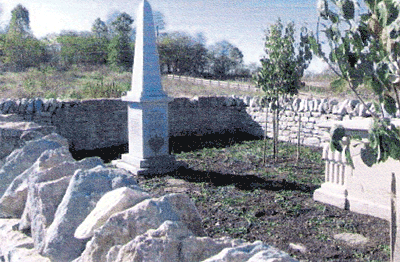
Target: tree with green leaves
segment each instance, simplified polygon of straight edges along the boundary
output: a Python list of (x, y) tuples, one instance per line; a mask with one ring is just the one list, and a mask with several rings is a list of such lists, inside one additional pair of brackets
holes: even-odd
[(79, 64), (84, 65), (101, 65), (106, 64), (107, 58), (108, 52), (107, 54), (109, 40), (105, 37), (99, 38), (93, 35), (66, 34), (57, 37), (57, 41), (61, 46), (60, 56), (62, 61), (63, 66), (68, 67)]
[(156, 30), (156, 34), (157, 38), (159, 37), (160, 33), (160, 31), (165, 30), (165, 28), (166, 24), (164, 14), (159, 11), (154, 11), (153, 14), (154, 21), (154, 25)]
[(97, 18), (93, 24), (92, 27), (91, 31), (94, 33), (97, 38), (107, 38), (108, 36), (108, 28), (105, 22), (103, 21), (99, 18)]
[(274, 158), (277, 158), (278, 151), (279, 115), (281, 111), (281, 101), (290, 96), (297, 94), (301, 84), (301, 79), (305, 70), (308, 66), (312, 57), (311, 49), (308, 40), (308, 33), (306, 28), (301, 28), (300, 39), (300, 43), (296, 46), (295, 39), (295, 27), (293, 22), (288, 23), (285, 28), (280, 19), (266, 31), (265, 44), (265, 48), (266, 56), (261, 59), (262, 67), (256, 76), (256, 84), (264, 91), (266, 100), (268, 101), (273, 114), (273, 122)]
[(211, 71), (216, 78), (223, 79), (227, 78), (230, 75), (236, 75), (237, 70), (241, 69), (243, 65), (243, 55), (241, 51), (237, 47), (225, 40), (218, 42), (210, 48), (210, 61)]
[(9, 26), (8, 33), (13, 34), (18, 34), (26, 36), (31, 34), (30, 25), (29, 12), (25, 7), (20, 4), (18, 4), (11, 12), (12, 15), (11, 20)]
[[(375, 152), (377, 162), (386, 161), (389, 157), (400, 160), (400, 129), (392, 124), (390, 120), (398, 112), (400, 103), (399, 93), (400, 85), (400, 3), (395, 0), (367, 0), (363, 1), (343, 0), (318, 0), (319, 22), (316, 36), (310, 37), (313, 48), (313, 52), (330, 64), (332, 68), (339, 78), (335, 82), (345, 82), (357, 96), (361, 103), (366, 104), (358, 92), (360, 85), (369, 86), (376, 96), (374, 107), (370, 112), (374, 119), (374, 124), (370, 132), (370, 146)], [(344, 135), (340, 128), (332, 132), (332, 148), (342, 152), (341, 140)], [(323, 32), (329, 48), (328, 53), (324, 53), (320, 39)]]
[(112, 23), (112, 30), (114, 33), (114, 35), (110, 42), (108, 46), (108, 62), (114, 69), (123, 70), (127, 70), (132, 67), (133, 61), (133, 45), (130, 40), (132, 30), (131, 26), (134, 20), (130, 15), (124, 12), (117, 16), (117, 17)]
[(158, 49), (160, 57), (160, 61), (161, 67), (166, 69), (167, 73), (171, 73), (183, 75), (192, 75), (197, 76), (202, 75), (205, 69), (207, 61), (207, 50), (203, 43), (198, 42), (196, 39), (189, 35), (181, 32), (173, 32), (161, 36), (158, 42)]
[(30, 26), (29, 11), (21, 5), (17, 5), (12, 11), (12, 15), (7, 33), (2, 37), (0, 39), (0, 58), (1, 60), (9, 70), (16, 71), (22, 71), (30, 67), (38, 66), (46, 58), (45, 47), (43, 43), (35, 38), (33, 36), (30, 31)]

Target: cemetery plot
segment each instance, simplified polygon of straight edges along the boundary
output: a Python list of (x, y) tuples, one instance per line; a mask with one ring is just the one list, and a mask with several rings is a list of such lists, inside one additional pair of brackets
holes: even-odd
[[(319, 187), (324, 180), (324, 164), (321, 158), (321, 148), (302, 148), (300, 160), (296, 163), (296, 147), (282, 144), (278, 161), (273, 163), (271, 154), (272, 146), (268, 141), (267, 164), (263, 165), (263, 141), (249, 141), (223, 148), (210, 148), (177, 154), (177, 159), (187, 162), (189, 168), (170, 173), (166, 176), (148, 178), (138, 177), (140, 186), (148, 191), (158, 195), (174, 192), (185, 192), (194, 200), (202, 218), (203, 227), (208, 235), (215, 237), (228, 236), (245, 239), (250, 241), (261, 240), (286, 252), (299, 260), (312, 261), (388, 261), (390, 252), (389, 243), (389, 223), (381, 219), (355, 213), (313, 201), (312, 196), (315, 189)], [(350, 239), (361, 238), (368, 241), (356, 242)], [(351, 236), (347, 243), (342, 235)]]

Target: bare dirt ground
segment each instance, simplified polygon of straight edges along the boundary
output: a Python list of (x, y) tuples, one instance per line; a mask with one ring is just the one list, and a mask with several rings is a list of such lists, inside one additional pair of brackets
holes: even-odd
[[(203, 226), (208, 235), (212, 237), (229, 236), (235, 238), (242, 238), (250, 241), (261, 240), (285, 251), (301, 261), (388, 261), (390, 252), (389, 243), (389, 223), (384, 220), (365, 215), (358, 214), (313, 201), (312, 196), (314, 191), (323, 181), (323, 166), (319, 148), (302, 148), (300, 160), (296, 162), (296, 154), (293, 146), (283, 146), (278, 162), (267, 156), (267, 164), (263, 163), (262, 141), (253, 141), (233, 144), (233, 140), (230, 147), (209, 148), (178, 154), (178, 158), (187, 163), (190, 168), (183, 168), (163, 176), (147, 177), (138, 177), (139, 183), (143, 188), (156, 195), (161, 195), (173, 192), (187, 193), (194, 201), (201, 215)], [(360, 245), (352, 245), (334, 238), (337, 233), (356, 233), (368, 238), (368, 243)], [(293, 244), (300, 245), (302, 248), (292, 248)]]

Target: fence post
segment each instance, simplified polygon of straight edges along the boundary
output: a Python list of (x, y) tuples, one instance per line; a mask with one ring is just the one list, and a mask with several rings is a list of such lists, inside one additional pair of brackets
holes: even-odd
[(399, 251), (397, 247), (399, 241), (397, 241), (398, 236), (397, 235), (397, 203), (396, 194), (396, 178), (394, 173), (392, 173), (391, 188), (391, 196), (390, 194), (391, 201), (390, 199), (391, 207), (390, 205), (391, 211), (390, 232), (390, 251), (391, 249), (390, 257), (390, 261), (392, 262), (399, 261), (400, 257)]

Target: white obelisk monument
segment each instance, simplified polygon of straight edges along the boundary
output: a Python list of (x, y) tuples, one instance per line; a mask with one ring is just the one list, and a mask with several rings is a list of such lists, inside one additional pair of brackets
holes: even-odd
[(121, 99), (128, 102), (129, 153), (122, 155), (121, 159), (113, 162), (118, 167), (126, 169), (134, 173), (141, 174), (151, 174), (168, 172), (177, 168), (177, 164), (173, 156), (169, 155), (168, 136), (168, 102), (172, 101), (162, 89), (159, 59), (156, 44), (156, 38), (151, 5), (145, 0), (139, 6), (137, 18), (137, 27), (135, 47), (134, 64), (131, 90)]

